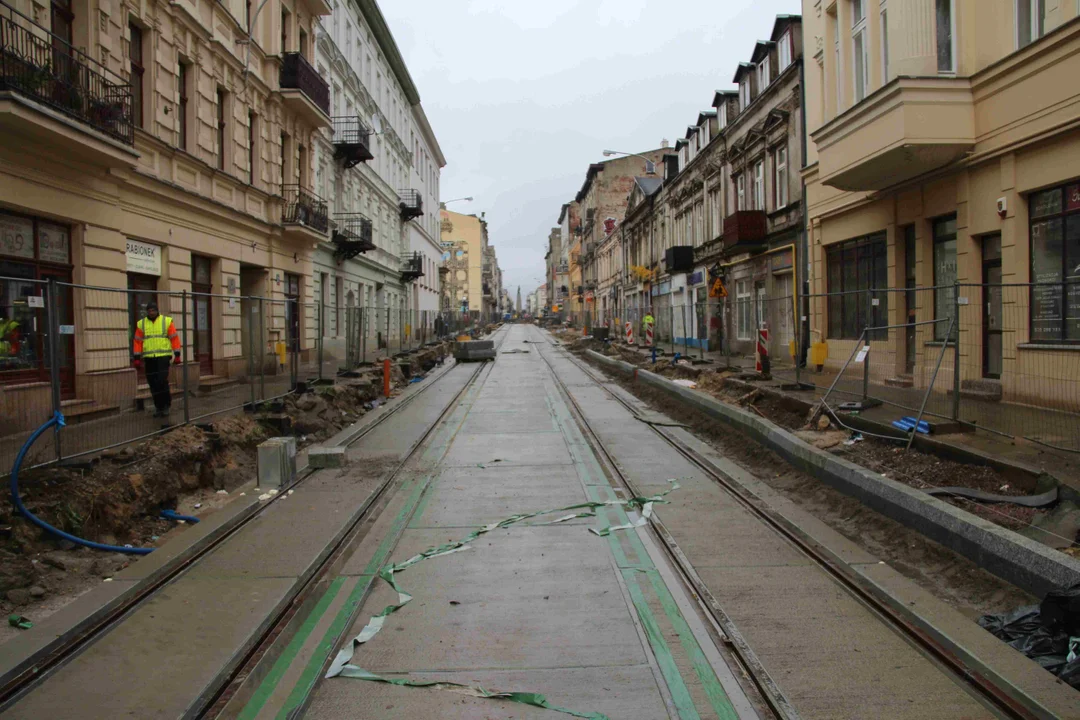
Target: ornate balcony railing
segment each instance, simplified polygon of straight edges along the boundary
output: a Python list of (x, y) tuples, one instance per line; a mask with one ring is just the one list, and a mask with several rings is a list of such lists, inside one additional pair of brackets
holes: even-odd
[(327, 204), (323, 199), (299, 185), (283, 185), (282, 192), (284, 201), (283, 214), (283, 225), (301, 225), (326, 234), (329, 224)]
[(359, 212), (349, 214), (335, 214), (334, 219), (335, 228), (332, 237), (332, 241), (335, 245), (335, 258), (340, 261), (348, 260), (362, 253), (375, 249), (372, 224), (369, 218)]
[(373, 159), (370, 140), (371, 131), (358, 116), (339, 116), (333, 118), (333, 142), (335, 146), (335, 157), (344, 160), (344, 168), (350, 168), (362, 162)]
[(419, 252), (415, 252), (402, 257), (402, 281), (409, 282), (424, 276), (423, 261), (423, 255)]
[(422, 197), (419, 191), (413, 189), (399, 190), (399, 203), (402, 219), (409, 220), (423, 215)]
[(329, 91), (329, 86), (320, 76), (314, 67), (298, 52), (283, 54), (283, 62), (280, 73), (279, 84), (282, 89), (295, 89), (300, 91), (328, 116), (330, 112)]
[(730, 249), (734, 247), (755, 246), (765, 243), (767, 231), (766, 215), (764, 211), (756, 210), (740, 210), (726, 217), (724, 223), (723, 241), (725, 249)]
[(127, 145), (133, 145), (134, 135), (132, 95), (130, 86), (103, 66), (8, 5), (0, 3), (0, 91), (12, 91), (24, 95)]

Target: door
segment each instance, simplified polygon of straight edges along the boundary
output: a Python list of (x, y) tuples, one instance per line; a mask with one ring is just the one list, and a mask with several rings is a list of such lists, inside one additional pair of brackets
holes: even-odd
[(192, 255), (192, 291), (193, 331), (191, 341), (193, 345), (194, 356), (200, 367), (200, 375), (205, 376), (213, 374), (213, 334), (211, 304), (212, 303), (211, 262), (209, 258)]
[[(128, 273), (129, 305), (129, 318), (128, 327), (129, 341), (128, 350), (131, 352), (136, 324), (146, 316), (146, 305), (150, 302), (157, 302), (156, 289), (157, 277), (135, 273)], [(139, 383), (145, 383), (144, 368), (138, 368), (137, 372)]]
[(985, 378), (1000, 379), (1002, 371), (1003, 349), (1002, 326), (1002, 292), (1001, 283), (1002, 277), (1000, 235), (994, 235), (983, 239), (983, 374)]
[(285, 290), (286, 300), (286, 326), (287, 334), (286, 341), (289, 352), (299, 352), (300, 324), (300, 310), (299, 306), (300, 286), (299, 276), (292, 274), (286, 273), (285, 278), (286, 286)]
[(705, 347), (708, 336), (708, 329), (706, 324), (707, 298), (707, 287), (700, 287), (695, 289), (694, 302), (694, 320), (696, 324), (696, 336), (699, 342), (698, 347)]
[[(70, 285), (71, 273), (67, 271), (42, 268), (39, 274), (40, 279), (47, 281), (51, 279), (58, 283), (56, 287), (57, 301), (57, 316), (56, 321), (59, 333), (57, 337), (57, 361), (62, 399), (72, 399), (75, 395), (74, 367), (75, 363), (75, 331), (73, 305), (73, 289)], [(47, 313), (40, 311), (41, 316), (40, 323), (47, 330), (39, 335), (41, 342), (40, 349), (47, 367), (50, 352)]]

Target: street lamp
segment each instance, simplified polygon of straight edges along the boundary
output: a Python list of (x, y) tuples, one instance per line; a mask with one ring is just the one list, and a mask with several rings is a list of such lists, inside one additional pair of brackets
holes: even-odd
[(646, 165), (646, 174), (652, 175), (656, 172), (655, 167), (655, 163), (651, 160), (639, 154), (610, 150), (604, 150), (602, 154), (606, 157), (609, 157), (617, 155), (623, 155), (637, 157), (644, 160)]
[(472, 202), (474, 198), (471, 196), (459, 198), (439, 202), (441, 207), (445, 207), (449, 203), (461, 201)]

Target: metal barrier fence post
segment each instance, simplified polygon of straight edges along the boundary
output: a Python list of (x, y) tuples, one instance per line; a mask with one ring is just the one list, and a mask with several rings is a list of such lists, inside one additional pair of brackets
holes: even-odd
[(258, 300), (258, 316), (259, 338), (258, 351), (259, 355), (258, 359), (258, 363), (260, 379), (260, 388), (259, 399), (263, 401), (266, 397), (265, 378), (265, 368), (266, 344), (265, 327), (266, 321), (264, 300), (261, 296)]
[(188, 294), (185, 288), (181, 293), (181, 341), (182, 345), (180, 366), (182, 375), (183, 407), (184, 423), (188, 424), (190, 420), (189, 388), (187, 359), (188, 351), (188, 338), (187, 305)]
[(323, 336), (324, 334), (324, 319), (325, 305), (320, 301), (316, 301), (316, 308), (318, 317), (317, 320), (317, 351), (318, 373), (317, 377), (320, 382), (323, 378), (324, 344)]
[(251, 305), (248, 309), (248, 333), (247, 344), (249, 355), (248, 381), (249, 387), (251, 408), (254, 412), (256, 400), (255, 382), (257, 365), (257, 345), (255, 341), (255, 317), (256, 305)]
[(960, 286), (957, 281), (953, 287), (954, 292), (953, 303), (953, 322), (950, 334), (946, 336), (946, 344), (952, 333), (955, 333), (954, 342), (954, 353), (952, 415), (953, 421), (960, 420), (960, 391), (961, 381), (960, 358), (960, 325), (959, 321), (960, 299), (959, 294)]
[(386, 330), (384, 340), (386, 355), (390, 357), (390, 346), (391, 324), (391, 310), (388, 304), (386, 310)]
[[(58, 348), (59, 342), (59, 317), (58, 294), (55, 278), (49, 277), (46, 289), (46, 300), (49, 344), (48, 348), (52, 399), (54, 413), (61, 411), (60, 373)], [(62, 460), (60, 425), (54, 425), (54, 446), (57, 462)]]
[(360, 315), (359, 330), (361, 338), (361, 363), (367, 363), (367, 358), (366, 350), (368, 331), (368, 324), (370, 320), (369, 312), (367, 312), (368, 308), (361, 306), (360, 311)]
[[(867, 329), (874, 326), (873, 319), (873, 290), (868, 288), (866, 292), (866, 321), (864, 328), (865, 345), (869, 349), (872, 337), (871, 332)], [(863, 357), (864, 370), (863, 377), (863, 392), (862, 399), (864, 403), (868, 400), (869, 380), (871, 352), (867, 351)]]
[[(689, 345), (689, 334), (687, 322), (687, 307), (684, 303), (681, 308), (682, 322), (682, 330), (684, 341), (684, 355), (688, 357), (690, 352), (688, 351)], [(687, 291), (689, 294), (689, 289)]]

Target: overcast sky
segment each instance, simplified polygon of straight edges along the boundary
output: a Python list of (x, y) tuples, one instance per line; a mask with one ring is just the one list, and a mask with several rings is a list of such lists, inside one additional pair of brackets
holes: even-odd
[(453, 203), (448, 209), (485, 216), (511, 298), (520, 284), (523, 296), (543, 282), (546, 239), (557, 220), (561, 204), (573, 199), (591, 162), (601, 161), (603, 149), (639, 152), (682, 137), (699, 112), (710, 107), (714, 89), (731, 89), (737, 63), (749, 60), (756, 39), (768, 39), (776, 14), (799, 14), (800, 0), (545, 0), (382, 0), (380, 4), (420, 93), (421, 100), (447, 160), (441, 179), (441, 198), (474, 197), (474, 203)]

